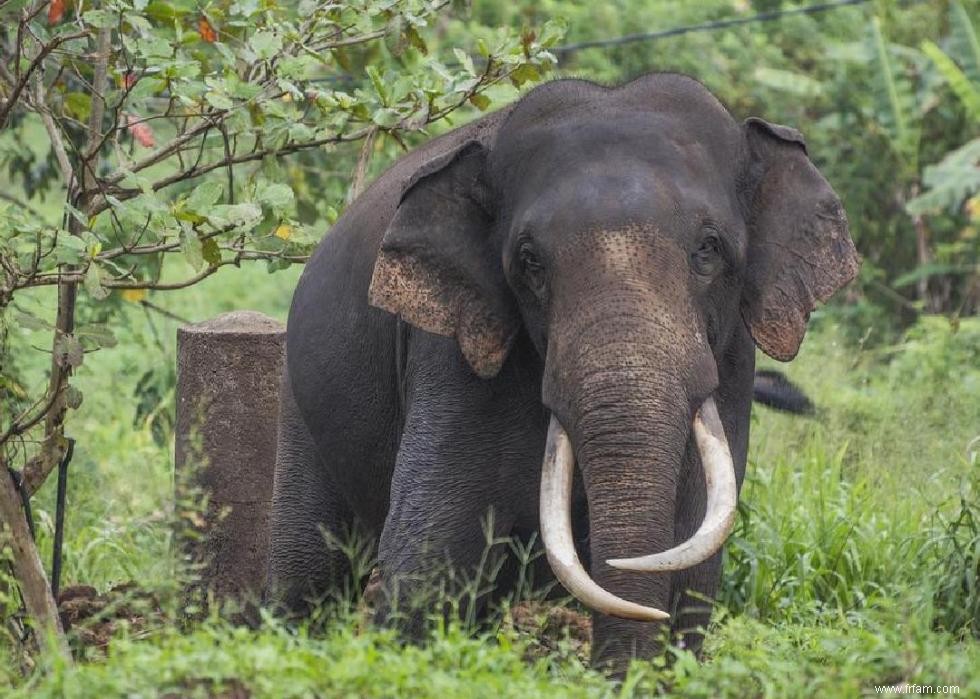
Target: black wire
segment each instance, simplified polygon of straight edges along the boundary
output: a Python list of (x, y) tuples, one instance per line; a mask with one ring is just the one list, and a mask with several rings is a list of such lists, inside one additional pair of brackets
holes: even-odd
[[(709, 31), (747, 24), (772, 21), (788, 16), (811, 14), (834, 10), (844, 7), (865, 4), (871, 0), (838, 0), (834, 2), (827, 2), (796, 8), (764, 12), (746, 17), (732, 18), (676, 27), (670, 29), (630, 34), (617, 37), (584, 41), (550, 48), (551, 52), (559, 56), (590, 48), (603, 48), (644, 41), (649, 41), (703, 31)], [(337, 75), (314, 79), (312, 82), (323, 82), (333, 84), (348, 84), (362, 81), (349, 75)], [(460, 67), (460, 63), (450, 62), (445, 65), (451, 68)]]
[(611, 38), (591, 40), (556, 47), (550, 50), (556, 54), (563, 54), (589, 48), (598, 48), (652, 40), (696, 32), (714, 30), (734, 26), (758, 22), (772, 21), (787, 16), (817, 13), (837, 9), (841, 7), (864, 4), (870, 0), (839, 0), (835, 2), (828, 2), (798, 8), (765, 12), (746, 17), (719, 20), (693, 25), (682, 26), (660, 31), (637, 33)]
[(53, 599), (58, 600), (62, 567), (62, 555), (64, 531), (64, 523), (66, 504), (66, 492), (68, 476), (68, 467), (72, 457), (75, 443), (74, 439), (69, 438), (64, 456), (59, 465), (57, 489), (55, 533), (53, 548), (51, 586)]

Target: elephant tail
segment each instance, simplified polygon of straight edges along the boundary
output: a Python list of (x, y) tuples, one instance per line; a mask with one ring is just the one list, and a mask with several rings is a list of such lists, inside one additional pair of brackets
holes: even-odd
[(753, 401), (780, 411), (798, 415), (810, 415), (814, 413), (814, 405), (808, 396), (782, 373), (774, 370), (756, 370), (753, 389)]

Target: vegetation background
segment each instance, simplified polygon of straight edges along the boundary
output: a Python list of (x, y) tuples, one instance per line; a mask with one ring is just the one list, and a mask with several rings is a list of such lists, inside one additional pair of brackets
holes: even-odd
[[(12, 74), (19, 13), (41, 6), (32, 24), (40, 45), (63, 32), (86, 31), (51, 54), (44, 105), (12, 110), (0, 139), (0, 340), (0, 435), (31, 410), (64, 365), (72, 392), (63, 432), (77, 441), (69, 483), (63, 584), (88, 584), (135, 612), (114, 623), (109, 656), (89, 642), (105, 628), (97, 617), (71, 634), (78, 661), (73, 667), (54, 656), (32, 671), (20, 645), (16, 587), (1, 579), (0, 690), (23, 696), (209, 695), (245, 696), (633, 696), (865, 696), (877, 685), (957, 685), (963, 697), (980, 693), (980, 292), (980, 44), (977, 0), (853, 3), (809, 14), (782, 0), (474, 1), (469, 8), (447, 3), (341, 2), (363, 41), (324, 50), (320, 60), (282, 72), (271, 51), (279, 36), (288, 50), (297, 16), (322, 2), (104, 2), (94, 17), (79, 3), (0, 3), (2, 63)], [(428, 645), (405, 648), (386, 632), (365, 628), (352, 602), (295, 631), (270, 622), (260, 632), (230, 627), (215, 617), (180, 632), (170, 622), (180, 578), (170, 553), (173, 522), (195, 517), (193, 503), (174, 503), (172, 467), (175, 329), (227, 310), (249, 308), (284, 319), (303, 258), (357, 190), (411, 145), (503, 104), (542, 78), (575, 75), (613, 84), (649, 70), (678, 70), (701, 79), (739, 117), (758, 115), (803, 130), (812, 156), (844, 200), (864, 266), (859, 280), (814, 317), (800, 356), (784, 368), (819, 407), (810, 419), (755, 410), (748, 478), (735, 534), (727, 545), (723, 593), (702, 664), (680, 647), (669, 651), (672, 662), (637, 663), (623, 687), (614, 687), (581, 664), (581, 640), (542, 605), (502, 611), (491, 627), (434, 624)], [(70, 155), (83, 157), (92, 103), (90, 54), (101, 30), (125, 48), (124, 33), (159, 42), (155, 52), (129, 47), (141, 82), (166, 75), (116, 112), (161, 115), (158, 121), (116, 119), (92, 177), (98, 182), (186, 133), (195, 118), (226, 119), (248, 153), (267, 146), (269, 155), (183, 179), (158, 189), (133, 181), (131, 197), (98, 212), (65, 183), (44, 114), (53, 115)], [(61, 273), (82, 277), (74, 329), (59, 328), (57, 284), (19, 285), (25, 246), (52, 249), (32, 278)], [(38, 544), (46, 566), (52, 550), (55, 479), (50, 477), (32, 499)], [(43, 423), (2, 444), (4, 464), (21, 469), (51, 441)], [(161, 246), (140, 256), (105, 258), (115, 235), (132, 235), (137, 226), (113, 224), (112, 213), (124, 222), (147, 219), (150, 238), (120, 244)], [(225, 140), (215, 129), (200, 140), (205, 164), (226, 158)], [(580, 43), (693, 26), (683, 33), (574, 49)], [(188, 169), (173, 157), (142, 172), (151, 184)], [(245, 64), (267, 71), (274, 89), (252, 94)], [(116, 65), (108, 90), (132, 91), (127, 71)], [(0, 72), (0, 98), (11, 99), (10, 83)], [(175, 118), (170, 103), (202, 114)], [(52, 364), (52, 353), (77, 358), (72, 364)], [(139, 596), (118, 588), (130, 580), (140, 585)], [(500, 74), (485, 69), (492, 55)]]

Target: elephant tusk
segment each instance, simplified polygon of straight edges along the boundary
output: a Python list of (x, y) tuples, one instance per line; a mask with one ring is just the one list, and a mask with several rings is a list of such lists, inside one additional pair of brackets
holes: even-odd
[(694, 417), (693, 432), (704, 470), (707, 494), (707, 500), (705, 517), (699, 529), (686, 541), (664, 552), (633, 558), (607, 560), (608, 565), (621, 569), (643, 572), (674, 571), (687, 569), (707, 559), (719, 550), (729, 534), (734, 523), (737, 503), (737, 489), (733, 462), (730, 450), (714, 399), (709, 396)]
[(556, 417), (552, 416), (549, 428), (542, 471), (540, 502), (541, 536), (549, 562), (557, 578), (570, 593), (585, 605), (597, 611), (617, 617), (646, 621), (657, 621), (670, 618), (665, 612), (621, 599), (599, 586), (583, 567), (575, 549), (571, 523), (571, 497), (574, 466), (574, 457), (568, 436)]

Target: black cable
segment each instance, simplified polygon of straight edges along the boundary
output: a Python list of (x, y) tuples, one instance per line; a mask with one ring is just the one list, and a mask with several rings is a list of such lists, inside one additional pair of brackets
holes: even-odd
[[(812, 14), (838, 9), (844, 7), (865, 4), (871, 0), (838, 0), (834, 2), (821, 3), (797, 8), (764, 12), (746, 17), (732, 18), (676, 27), (658, 31), (637, 33), (602, 39), (590, 40), (554, 47), (549, 50), (558, 56), (589, 48), (602, 48), (644, 41), (649, 41), (691, 33), (714, 30), (751, 23), (772, 21), (788, 16)], [(314, 79), (310, 82), (322, 82), (334, 84), (348, 84), (362, 81), (348, 75), (338, 75)], [(451, 62), (444, 65), (451, 68), (457, 68), (462, 64)]]
[(582, 49), (613, 46), (674, 36), (701, 31), (707, 31), (756, 22), (772, 21), (787, 16), (806, 14), (814, 14), (843, 7), (864, 4), (870, 0), (839, 0), (835, 2), (822, 3), (798, 8), (765, 12), (746, 17), (719, 20), (693, 25), (682, 26), (660, 31), (637, 33), (611, 38), (591, 40), (561, 46), (551, 49), (554, 54), (570, 53)]
[(57, 488), (55, 531), (53, 550), (51, 582), (52, 596), (57, 601), (59, 593), (62, 567), (62, 556), (66, 502), (66, 494), (68, 475), (68, 467), (72, 457), (75, 443), (74, 439), (69, 438), (64, 456), (59, 465)]

